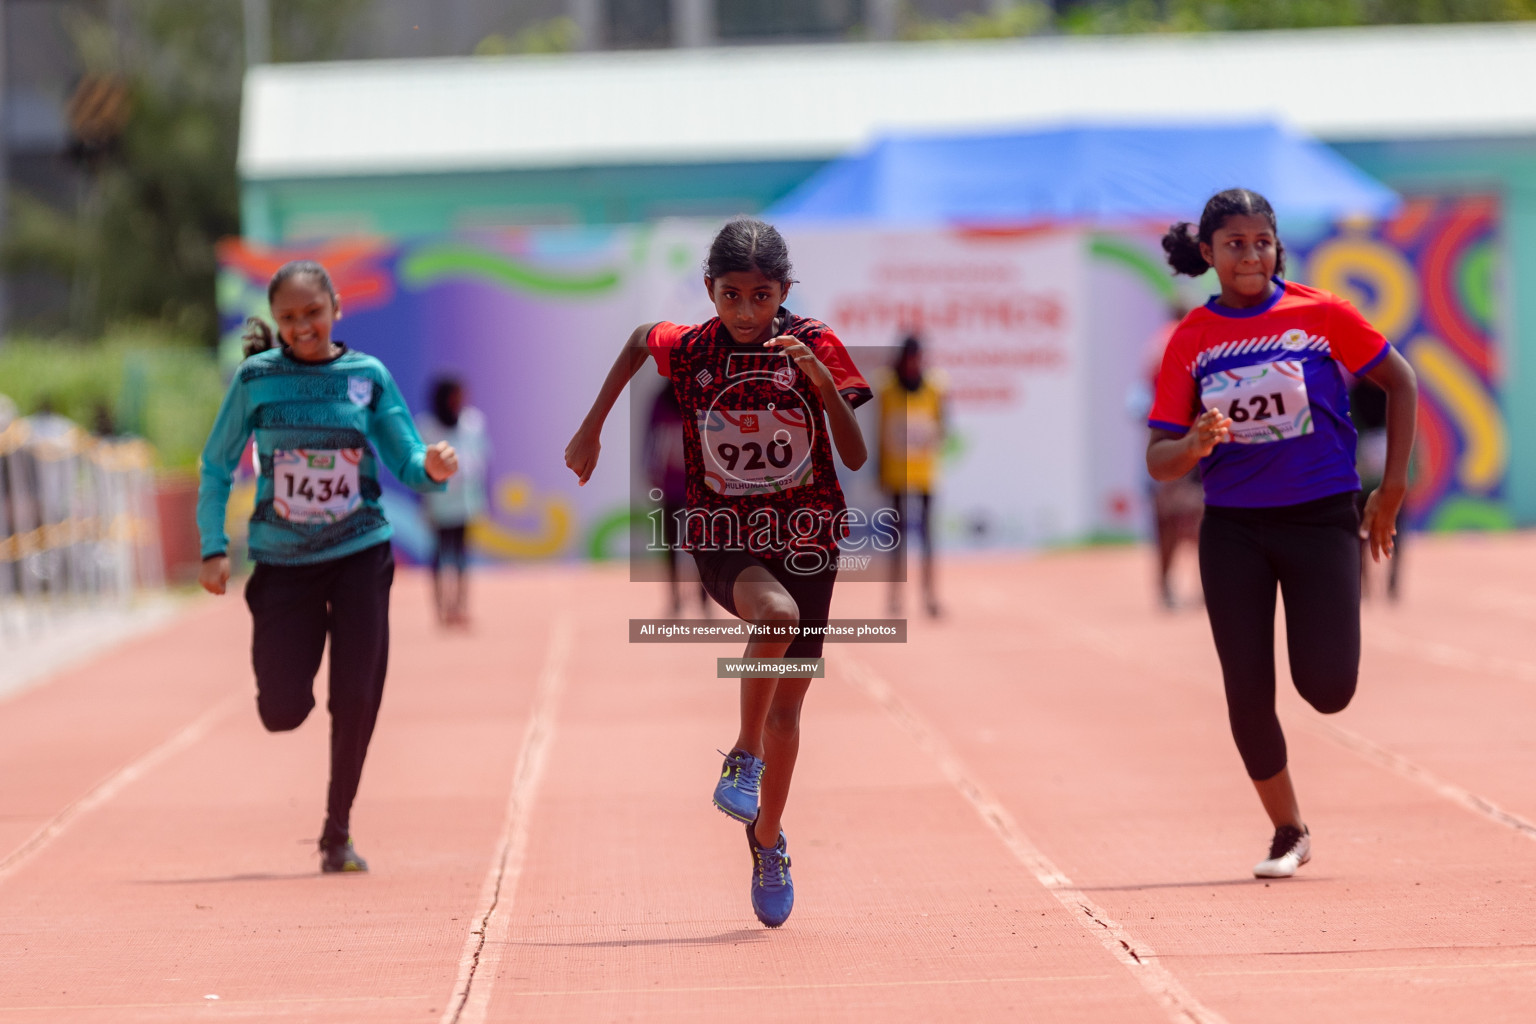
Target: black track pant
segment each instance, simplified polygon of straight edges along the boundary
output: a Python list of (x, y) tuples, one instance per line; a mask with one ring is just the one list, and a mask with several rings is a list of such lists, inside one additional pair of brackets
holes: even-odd
[(387, 666), (389, 639), (388, 611), (394, 564), (389, 543), (384, 543), (335, 560), (301, 566), (278, 566), (258, 563), (246, 587), (246, 599), (253, 616), (253, 660), (257, 681), (257, 706), (263, 724), (270, 732), (297, 729), (315, 706), (313, 687), (328, 633), (331, 639), (330, 675), (328, 709), (331, 715), (331, 772), (323, 843), (341, 843), (349, 833), (351, 809), (380, 705)]
[(467, 566), (467, 549), (466, 545), (467, 525), (460, 524), (455, 526), (436, 526), (436, 542), (432, 562), (432, 570), (434, 577), (439, 576), (445, 564), (462, 575)]
[(1286, 745), (1275, 711), (1274, 623), (1277, 582), (1284, 601), (1288, 651), (1294, 685), (1305, 700), (1322, 713), (1336, 713), (1348, 705), (1356, 688), (1360, 651), (1360, 555), (1354, 493), (1346, 493), (1298, 505), (1259, 509), (1207, 507), (1200, 531), (1199, 556), (1202, 583), (1214, 640), (1222, 667), (1231, 728), (1249, 776), (1257, 781), (1271, 778), (1287, 766)]

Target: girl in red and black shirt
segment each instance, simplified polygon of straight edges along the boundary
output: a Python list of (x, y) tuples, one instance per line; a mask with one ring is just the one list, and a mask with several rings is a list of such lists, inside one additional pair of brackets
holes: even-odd
[[(674, 391), (683, 415), (688, 499), (677, 534), (696, 560), (705, 589), (724, 609), (751, 623), (779, 628), (776, 635), (755, 638), (747, 645), (746, 658), (819, 657), (837, 570), (838, 542), (848, 535), (846, 503), (837, 479), (832, 450), (851, 471), (862, 467), (868, 453), (853, 410), (873, 395), (830, 327), (784, 309), (793, 278), (786, 245), (776, 229), (757, 220), (739, 219), (727, 224), (712, 241), (703, 282), (719, 316), (691, 327), (662, 321), (636, 328), (606, 378), (594, 405), (565, 451), (566, 463), (585, 484), (597, 464), (602, 423), (629, 381), (649, 357)], [(739, 734), (716, 785), (715, 806), (745, 824), (754, 865), (751, 894), (755, 914), (767, 926), (782, 925), (794, 905), (786, 842), (780, 827), (798, 749), (800, 709), (811, 680), (803, 678), (743, 678)], [(783, 634), (786, 627), (800, 630), (793, 639)]]

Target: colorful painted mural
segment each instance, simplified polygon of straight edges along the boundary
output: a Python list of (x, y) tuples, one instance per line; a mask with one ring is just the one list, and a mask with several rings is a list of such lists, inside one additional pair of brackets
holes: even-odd
[[(1213, 282), (1171, 278), (1161, 258), (1158, 226), (1140, 225), (1121, 231), (1036, 233), (981, 242), (954, 233), (801, 229), (790, 240), (802, 278), (794, 308), (830, 318), (850, 345), (868, 347), (871, 368), (885, 361), (873, 346), (888, 345), (905, 325), (904, 314), (870, 319), (870, 295), (894, 310), (942, 309), (945, 317), (927, 324), (936, 361), (946, 368), (972, 350), (989, 354), (977, 379), (992, 404), (955, 402), (953, 428), (960, 438), (1011, 439), (989, 457), (977, 443), (947, 464), (945, 498), (954, 514), (942, 523), (949, 546), (1020, 546), (1139, 534), (1145, 530), (1144, 410), (1106, 415), (1103, 396), (1128, 395), (1144, 384), (1146, 346), (1176, 306), (1202, 301)], [(634, 325), (665, 318), (693, 322), (710, 316), (698, 264), (714, 225), (682, 221), (604, 229), (529, 229), (414, 240), (333, 242), (290, 252), (230, 242), (223, 249), (220, 290), (230, 368), (238, 357), (241, 319), (266, 313), (265, 282), (287, 258), (317, 258), (331, 269), (344, 303), (338, 337), (386, 361), (414, 409), (425, 406), (428, 381), (447, 371), (465, 379), (472, 402), (487, 412), (492, 444), (489, 517), (471, 528), (475, 551), (488, 558), (609, 557), (625, 551), (632, 496), (624, 452), (645, 425), (616, 409), (605, 432), (606, 469), (579, 489), (561, 462), (561, 451), (592, 399), (593, 390)], [(1348, 297), (1404, 351), (1420, 375), (1422, 408), (1408, 525), (1435, 530), (1508, 527), (1508, 429), (1500, 404), (1499, 205), (1489, 197), (1412, 198), (1391, 222), (1286, 229), (1291, 275)], [(1068, 315), (1048, 323), (1065, 358), (1046, 363), (1032, 356), (1030, 325), (992, 312), (1013, 310), (1015, 294), (1049, 294)], [(405, 555), (424, 556), (431, 542), (412, 496), (386, 483), (385, 503)], [(1059, 423), (1076, 423), (1085, 450), (1049, 452), (1019, 439), (1045, 437)], [(1003, 390), (997, 352), (1034, 375)], [(660, 378), (641, 373), (629, 391), (647, 410)], [(984, 535), (961, 524), (983, 520), (1000, 526)], [(870, 482), (850, 501), (880, 501)], [(856, 474), (844, 486), (864, 487)]]
[(1419, 434), (1409, 506), (1411, 526), (1422, 529), (1504, 528), (1513, 524), (1506, 500), (1509, 451), (1506, 420), (1500, 406), (1502, 355), (1498, 278), (1499, 204), (1492, 196), (1410, 198), (1397, 218), (1378, 224), (1345, 224), (1291, 249), (1292, 276), (1347, 297), (1403, 351), (1418, 373), (1420, 386)]
[[(702, 259), (717, 225), (709, 222), (670, 221), (648, 226), (497, 231), (442, 238), (337, 243), (287, 251), (230, 242), (222, 255), (221, 301), (232, 370), (242, 318), (266, 313), (266, 281), (289, 258), (315, 258), (332, 269), (344, 309), (336, 337), (386, 362), (413, 409), (425, 406), (429, 381), (446, 371), (465, 380), (470, 401), (486, 413), (492, 447), (490, 516), (471, 527), (472, 550), (488, 558), (609, 557), (627, 550), (630, 508), (645, 504), (625, 457), (631, 438), (643, 438), (653, 397), (664, 384), (653, 371), (636, 375), (625, 402), (648, 413), (637, 421), (616, 408), (604, 431), (604, 468), (579, 488), (560, 457), (608, 368), (635, 325), (665, 319), (696, 323), (713, 315), (702, 282)], [(937, 524), (952, 546), (1015, 547), (1075, 541), (1089, 533), (1083, 477), (1091, 460), (1085, 433), (1075, 430), (1051, 445), (1019, 446), (1016, 439), (1045, 436), (1085, 414), (1081, 317), (1084, 235), (1074, 230), (978, 234), (937, 229), (908, 233), (865, 228), (790, 233), (799, 277), (790, 308), (833, 321), (859, 368), (877, 380), (904, 331), (922, 329), (937, 365), (951, 381), (953, 447), (945, 466), (946, 517)], [(386, 479), (384, 501), (404, 554), (424, 556), (431, 544), (412, 497)], [(850, 504), (871, 511), (886, 501), (873, 464), (841, 478)]]

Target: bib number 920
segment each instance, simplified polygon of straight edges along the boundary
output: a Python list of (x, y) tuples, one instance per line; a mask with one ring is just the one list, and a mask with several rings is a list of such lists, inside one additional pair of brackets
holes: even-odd
[(744, 471), (762, 470), (769, 467), (783, 469), (789, 466), (794, 459), (793, 446), (789, 441), (772, 440), (765, 446), (756, 442), (746, 442), (739, 445), (727, 442), (717, 443), (716, 452), (728, 471), (735, 472), (739, 466)]

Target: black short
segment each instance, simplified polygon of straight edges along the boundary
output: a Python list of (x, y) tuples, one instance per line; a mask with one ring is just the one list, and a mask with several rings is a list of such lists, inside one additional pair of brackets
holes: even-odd
[(736, 580), (744, 570), (752, 566), (763, 567), (784, 587), (798, 608), (800, 627), (814, 631), (809, 635), (803, 635), (791, 643), (784, 656), (811, 658), (822, 656), (824, 638), (837, 571), (835, 565), (815, 574), (803, 574), (791, 571), (782, 560), (765, 558), (740, 550), (692, 551), (704, 590), (723, 608), (731, 614), (740, 617), (734, 604), (733, 591)]

